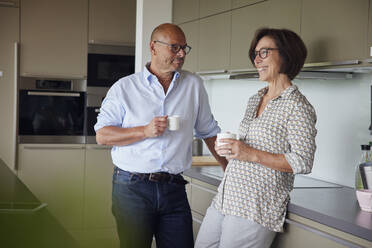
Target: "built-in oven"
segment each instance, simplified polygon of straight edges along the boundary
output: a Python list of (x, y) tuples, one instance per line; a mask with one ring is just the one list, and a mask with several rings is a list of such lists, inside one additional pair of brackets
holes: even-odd
[(19, 143), (70, 143), (85, 144), (85, 138), (86, 102), (86, 80), (50, 79), (34, 78), (20, 77), (19, 104), (19, 109), (18, 113), (19, 117), (18, 129), (19, 137)]
[(97, 121), (97, 117), (100, 111), (101, 104), (106, 95), (107, 92), (109, 88), (99, 87), (88, 87), (87, 90), (87, 97), (86, 118), (87, 116), (86, 123), (86, 143), (89, 144), (96, 144), (96, 140), (94, 126), (95, 125)]
[(88, 70), (87, 85), (90, 87), (110, 87), (119, 79), (123, 77), (134, 73), (135, 67), (135, 48), (128, 46), (95, 45), (89, 45), (88, 50)]

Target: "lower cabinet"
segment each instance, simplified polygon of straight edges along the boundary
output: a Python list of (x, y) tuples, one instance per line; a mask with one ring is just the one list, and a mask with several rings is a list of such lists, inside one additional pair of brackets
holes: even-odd
[(284, 233), (278, 233), (271, 247), (272, 248), (293, 248), (297, 247), (308, 248), (318, 247), (337, 248), (341, 248), (352, 247), (356, 248), (361, 247), (372, 247), (372, 242), (360, 238), (319, 223), (294, 214), (289, 213), (286, 221)]
[(82, 230), (83, 224), (84, 188), (84, 179), (85, 145), (69, 144), (20, 144), (18, 152), (18, 176), (40, 201), (48, 204), (48, 209), (51, 213), (62, 225), (67, 230), (72, 233)]
[(111, 211), (112, 195), (112, 178), (114, 165), (113, 165), (111, 157), (111, 147), (107, 146), (93, 145), (86, 145), (85, 160), (85, 175), (83, 223), (84, 231), (83, 247), (103, 247), (110, 248), (119, 247), (119, 239), (117, 233), (115, 220)]
[(194, 240), (196, 240), (201, 224), (205, 215), (206, 211), (210, 205), (214, 197), (217, 193), (217, 187), (213, 185), (200, 181), (196, 179), (191, 179), (189, 186), (188, 196), (192, 212)]

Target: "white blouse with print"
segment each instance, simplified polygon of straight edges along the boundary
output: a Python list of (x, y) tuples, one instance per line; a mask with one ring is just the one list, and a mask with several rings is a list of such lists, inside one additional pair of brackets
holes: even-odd
[(316, 119), (316, 114), (313, 107), (299, 91), (296, 85), (292, 85), (283, 91), (281, 95), (269, 102), (260, 116), (256, 118), (259, 103), (267, 91), (267, 86), (249, 99), (244, 118), (241, 122), (239, 131), (240, 139), (250, 146), (256, 149), (276, 154), (284, 154), (294, 173), (283, 172), (269, 168), (258, 163), (235, 160), (230, 160), (223, 177), (216, 196), (213, 201), (215, 208), (224, 214), (236, 216), (251, 220), (273, 231), (279, 232), (283, 231), (287, 205), (289, 200), (289, 193), (293, 188), (294, 174), (305, 174), (310, 173), (313, 165), (314, 154), (316, 149), (315, 138), (317, 131), (315, 127)]

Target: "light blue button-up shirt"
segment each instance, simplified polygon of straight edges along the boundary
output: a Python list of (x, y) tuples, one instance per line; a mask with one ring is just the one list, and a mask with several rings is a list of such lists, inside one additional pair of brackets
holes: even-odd
[(161, 172), (168, 172), (174, 174), (180, 173), (189, 168), (192, 162), (192, 143), (193, 135), (199, 138), (206, 138), (216, 136), (220, 129), (211, 112), (207, 94), (201, 78), (187, 71), (175, 72), (166, 95), (162, 86), (155, 75), (151, 74), (145, 66), (143, 72), (136, 73), (118, 80), (110, 89), (102, 104), (95, 127), (96, 131), (105, 126), (114, 126), (127, 128), (147, 125), (155, 116), (180, 115), (180, 128), (176, 131), (165, 130), (162, 136), (147, 139), (124, 146), (114, 146), (111, 152), (113, 163), (123, 170), (142, 173)]

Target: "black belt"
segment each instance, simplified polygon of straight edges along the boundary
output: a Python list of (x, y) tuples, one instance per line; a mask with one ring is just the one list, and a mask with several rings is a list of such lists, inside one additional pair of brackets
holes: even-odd
[(126, 171), (126, 172), (132, 174), (130, 175), (137, 176), (139, 179), (144, 180), (145, 180), (153, 182), (170, 182), (178, 184), (182, 184), (184, 185), (188, 183), (188, 181), (184, 180), (184, 178), (180, 175), (182, 174), (171, 174), (166, 172), (146, 173), (142, 173), (130, 172)]

